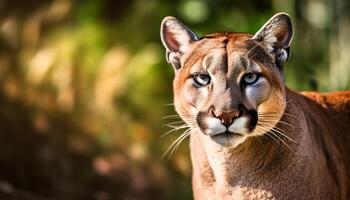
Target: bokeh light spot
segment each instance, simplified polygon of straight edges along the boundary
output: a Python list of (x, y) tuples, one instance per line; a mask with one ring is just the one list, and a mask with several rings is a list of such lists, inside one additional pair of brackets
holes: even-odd
[(203, 1), (185, 1), (180, 7), (180, 11), (185, 18), (189, 21), (196, 23), (204, 21), (207, 18), (208, 14), (208, 8), (205, 2)]

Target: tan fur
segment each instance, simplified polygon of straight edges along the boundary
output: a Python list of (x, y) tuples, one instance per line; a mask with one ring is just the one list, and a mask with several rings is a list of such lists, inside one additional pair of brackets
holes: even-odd
[[(321, 93), (313, 92), (298, 93), (290, 90), (285, 86), (282, 65), (288, 58), (292, 29), (288, 15), (282, 13), (274, 16), (254, 35), (238, 33), (218, 33), (208, 35), (201, 39), (174, 18), (165, 18), (162, 24), (162, 41), (167, 50), (167, 59), (175, 68), (174, 89), (174, 101), (176, 110), (182, 118), (191, 128), (190, 141), (193, 172), (193, 190), (195, 199), (316, 199), (350, 199), (350, 92)], [(215, 113), (230, 113), (240, 113), (239, 117), (232, 119), (232, 123), (226, 126), (225, 132), (220, 132), (223, 126)], [(256, 83), (249, 85), (242, 85), (242, 78), (253, 71), (261, 75)], [(196, 74), (204, 74), (211, 78), (211, 83), (199, 86), (195, 81)], [(255, 116), (258, 121), (254, 126)]]

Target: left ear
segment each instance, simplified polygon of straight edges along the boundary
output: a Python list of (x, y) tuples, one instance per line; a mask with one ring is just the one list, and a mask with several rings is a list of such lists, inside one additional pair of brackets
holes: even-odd
[(278, 13), (269, 19), (264, 25), (253, 37), (253, 39), (261, 43), (266, 49), (269, 53), (275, 56), (276, 62), (277, 67), (282, 68), (283, 64), (287, 61), (290, 55), (290, 45), (292, 38), (293, 33), (293, 29), (291, 21), (289, 15), (286, 13)]
[(169, 16), (164, 18), (161, 24), (161, 40), (163, 44), (166, 49), (166, 57), (168, 62), (172, 64), (175, 70), (181, 69), (180, 57), (184, 54), (189, 50), (192, 43), (198, 40), (197, 35), (193, 32), (181, 22), (175, 18)]

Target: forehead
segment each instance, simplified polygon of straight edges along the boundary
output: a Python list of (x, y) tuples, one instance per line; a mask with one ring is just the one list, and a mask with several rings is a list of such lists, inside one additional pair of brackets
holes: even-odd
[(192, 52), (187, 56), (186, 65), (191, 67), (191, 72), (201, 71), (205, 70), (211, 73), (234, 73), (234, 71), (238, 71), (247, 70), (247, 69), (260, 71), (258, 66), (256, 63), (270, 62), (271, 60), (270, 56), (264, 51), (256, 41), (251, 40), (252, 35), (236, 33), (221, 33), (217, 34), (212, 34), (204, 37), (195, 43)]

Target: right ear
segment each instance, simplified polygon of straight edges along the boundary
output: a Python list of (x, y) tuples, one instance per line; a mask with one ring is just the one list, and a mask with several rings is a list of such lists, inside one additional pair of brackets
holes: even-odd
[(166, 49), (166, 58), (169, 63), (171, 63), (175, 70), (181, 69), (181, 64), (180, 59), (182, 55), (188, 51), (192, 42), (198, 40), (197, 35), (188, 28), (181, 22), (175, 18), (169, 16), (164, 18), (161, 24), (161, 33), (160, 31), (161, 39), (163, 44)]
[(276, 14), (268, 20), (265, 25), (252, 37), (263, 45), (269, 53), (275, 56), (276, 62), (277, 67), (282, 68), (283, 64), (287, 61), (290, 55), (290, 44), (292, 39), (293, 33), (293, 27), (289, 15), (281, 12)]

